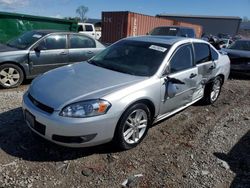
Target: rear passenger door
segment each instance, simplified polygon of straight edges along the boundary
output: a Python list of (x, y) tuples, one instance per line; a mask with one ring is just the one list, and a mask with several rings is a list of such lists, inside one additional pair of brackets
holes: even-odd
[(78, 62), (85, 61), (89, 59), (95, 55), (99, 50), (100, 49), (96, 48), (96, 44), (95, 40), (91, 38), (84, 35), (72, 34), (70, 34), (69, 37), (69, 61), (72, 62)]
[(195, 55), (195, 63), (198, 69), (198, 75), (201, 79), (201, 84), (203, 85), (207, 83), (211, 78), (213, 78), (214, 69), (216, 68), (216, 60), (212, 58), (210, 47), (208, 44), (204, 43), (193, 43)]

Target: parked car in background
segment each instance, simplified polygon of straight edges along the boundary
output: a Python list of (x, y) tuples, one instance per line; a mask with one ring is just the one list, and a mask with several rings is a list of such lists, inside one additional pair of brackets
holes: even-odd
[(154, 35), (171, 36), (177, 36), (184, 37), (195, 38), (196, 36), (195, 32), (193, 28), (177, 26), (163, 26), (161, 27), (157, 27), (153, 29), (153, 30), (149, 32), (149, 35)]
[(49, 70), (65, 65), (75, 62), (78, 62), (87, 60), (105, 48), (101, 43), (90, 37), (86, 35), (82, 34), (66, 32), (58, 32), (47, 30), (36, 30), (27, 32), (20, 36), (10, 41), (6, 44), (0, 44), (0, 86), (7, 88), (11, 88), (19, 86), (23, 81), (25, 79), (30, 79)]
[(97, 40), (99, 40), (101, 37), (101, 31), (97, 31), (94, 26), (93, 24), (87, 23), (78, 23), (78, 32), (81, 33), (85, 34), (94, 38)]
[(229, 57), (231, 62), (231, 72), (234, 73), (243, 73), (249, 75), (250, 75), (250, 39), (240, 39), (242, 40), (238, 40), (233, 43), (227, 48), (223, 49), (223, 51), (225, 51)]
[(233, 40), (224, 38), (220, 38), (221, 44), (220, 48), (228, 48), (233, 42)]
[(202, 40), (177, 37), (149, 36), (141, 36), (143, 37), (126, 38), (112, 45), (85, 63), (79, 63), (66, 66), (50, 71), (35, 79), (23, 97), (23, 109), (26, 122), (35, 133), (57, 144), (72, 147), (84, 147), (96, 145), (108, 142), (112, 140), (122, 149), (131, 149), (140, 143), (146, 135), (151, 124), (168, 117), (200, 100), (207, 104), (213, 103), (218, 99), (223, 83), (227, 80), (230, 69), (230, 61), (227, 55), (219, 54), (216, 49), (206, 42)]

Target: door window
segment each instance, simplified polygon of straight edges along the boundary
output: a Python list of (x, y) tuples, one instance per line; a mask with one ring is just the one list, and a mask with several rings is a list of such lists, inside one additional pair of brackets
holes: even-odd
[(209, 48), (211, 49), (211, 52), (212, 60), (218, 60), (218, 54), (213, 48)]
[(92, 25), (85, 25), (85, 30), (89, 32), (92, 32), (93, 30), (93, 29)]
[(193, 58), (192, 47), (189, 43), (188, 45), (181, 46), (175, 53), (170, 62), (170, 72), (173, 73), (177, 72), (193, 67)]
[(65, 49), (66, 47), (66, 35), (51, 35), (49, 36), (42, 41), (39, 45), (45, 50), (50, 50), (61, 49)]
[(198, 64), (199, 64), (210, 61), (211, 60), (210, 53), (210, 49), (209, 45), (208, 45), (204, 43), (194, 43), (195, 59), (195, 63)]
[(95, 41), (92, 39), (88, 37), (81, 35), (70, 35), (70, 48), (95, 48), (96, 46)]

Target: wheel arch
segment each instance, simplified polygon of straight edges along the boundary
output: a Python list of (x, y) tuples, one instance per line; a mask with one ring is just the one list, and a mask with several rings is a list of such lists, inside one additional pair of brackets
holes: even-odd
[(3, 65), (8, 64), (12, 64), (17, 66), (22, 70), (24, 77), (24, 79), (26, 79), (26, 75), (27, 75), (25, 68), (19, 63), (12, 61), (5, 61), (3, 62), (2, 63), (1, 61), (0, 66)]

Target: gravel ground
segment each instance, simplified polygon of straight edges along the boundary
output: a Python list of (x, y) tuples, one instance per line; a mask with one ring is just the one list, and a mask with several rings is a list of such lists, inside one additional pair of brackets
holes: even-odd
[(27, 127), (23, 119), (21, 107), (21, 98), (28, 85), (24, 85), (17, 89), (5, 90), (0, 90), (0, 187), (61, 187), (121, 187), (122, 182), (127, 179), (131, 187), (190, 187), (194, 188), (209, 187), (217, 188), (232, 187), (250, 187), (250, 79), (231, 79), (224, 86), (220, 98), (214, 105), (208, 106), (194, 105), (170, 118), (155, 125), (150, 129), (146, 138), (138, 147), (128, 151), (119, 151), (113, 148), (111, 144), (96, 147), (80, 149), (70, 149), (51, 144), (33, 136), (31, 132)]

